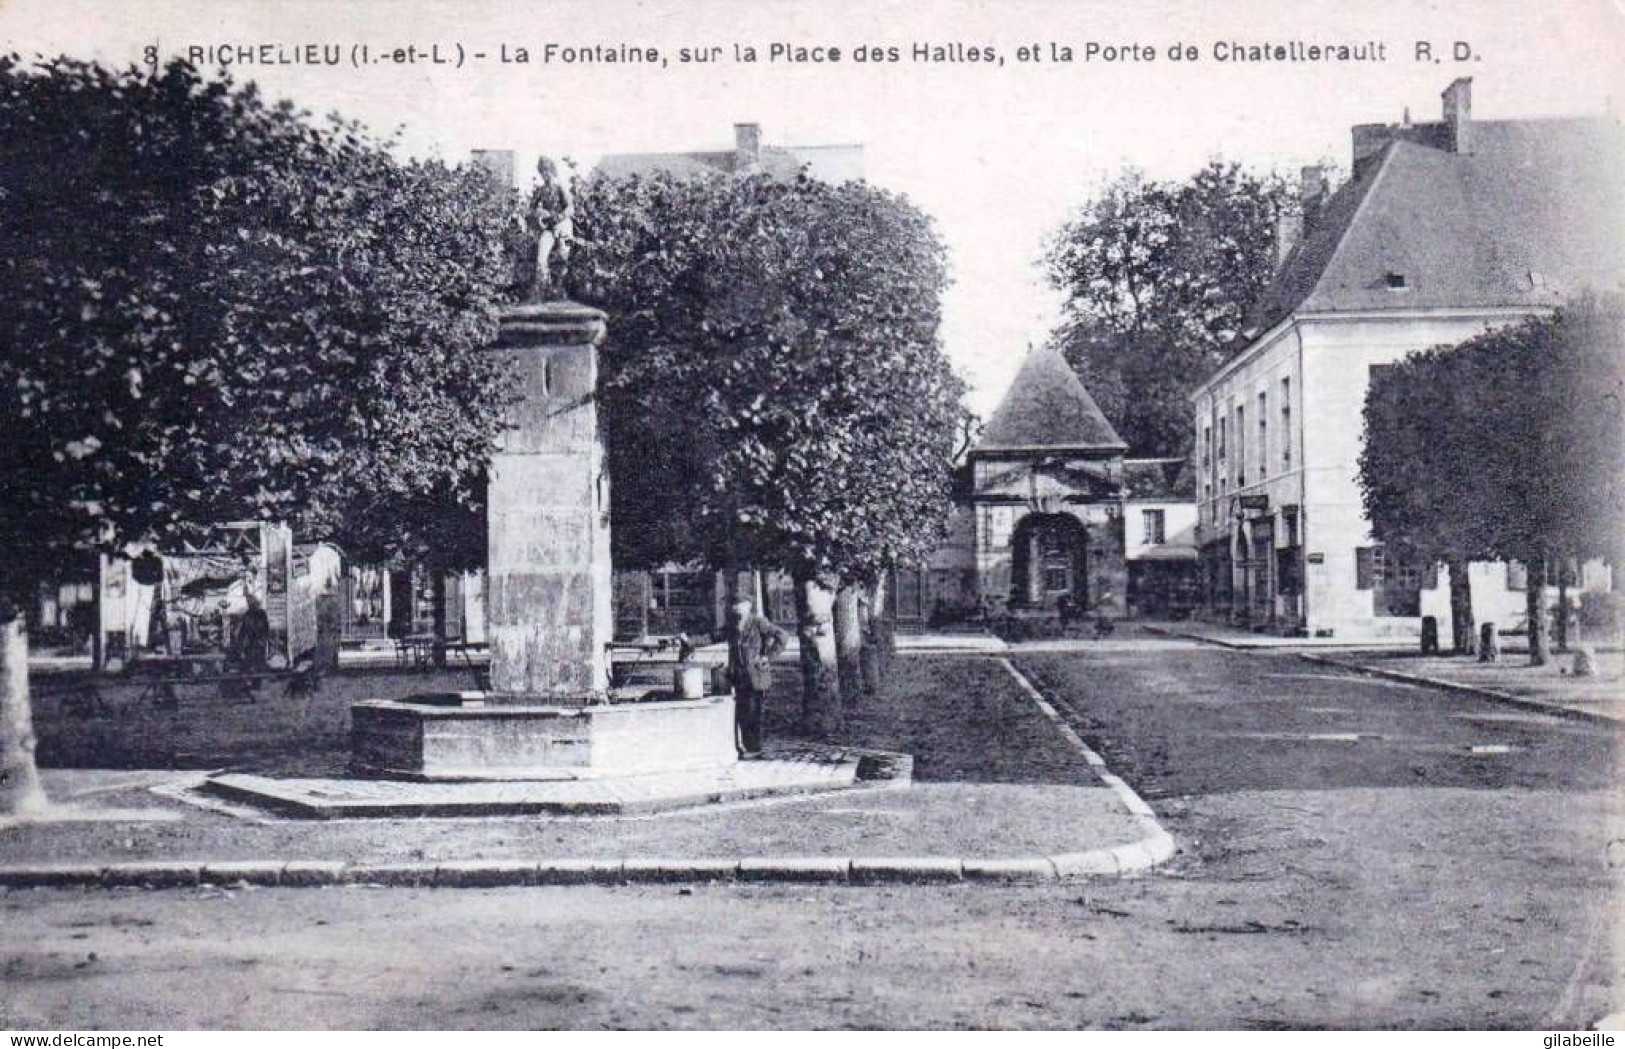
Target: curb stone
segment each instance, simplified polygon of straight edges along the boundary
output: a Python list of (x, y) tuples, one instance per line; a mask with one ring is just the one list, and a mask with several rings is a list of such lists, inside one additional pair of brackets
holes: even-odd
[(832, 883), (849, 881), (852, 860), (844, 858), (812, 857), (775, 859), (776, 858), (743, 858), (739, 864), (740, 881), (806, 883)]
[(1039, 708), (1042, 713), (1057, 726), (1063, 736), (1084, 758), (1104, 784), (1111, 789), (1146, 834), (1140, 841), (1117, 847), (1049, 857), (1061, 878), (1076, 874), (1136, 874), (1172, 858), (1178, 845), (1158, 820), (1153, 809), (1123, 780), (1107, 770), (1104, 759), (1085, 743), (1054, 707), (1008, 659), (1001, 657), (998, 661)]
[(624, 861), (622, 868), (625, 881), (636, 883), (729, 882), (737, 880), (740, 875), (740, 860), (676, 859), (640, 859), (630, 858)]
[(851, 861), (851, 877), (854, 884), (897, 883), (937, 883), (958, 882), (963, 880), (963, 860), (934, 857), (899, 857), (895, 858), (856, 858)]
[[(245, 861), (0, 864), (0, 888), (123, 887), (171, 888), (243, 882), (263, 886), (294, 887), (360, 886), (450, 888), (722, 882), (873, 885), (914, 885), (970, 882), (1013, 884), (1047, 882), (1080, 876), (1136, 874), (1173, 857), (1178, 846), (1146, 802), (1120, 778), (1106, 771), (1105, 764), (1014, 665), (1002, 656), (997, 659), (1147, 832), (1139, 842), (1059, 855), (985, 858), (934, 857), (747, 857), (739, 859), (675, 859), (659, 858), (429, 861), (398, 863), (354, 863), (339, 861)], [(911, 771), (911, 757), (867, 751), (883, 771), (906, 781)]]
[(966, 881), (1018, 882), (1041, 882), (1059, 878), (1055, 863), (1047, 858), (986, 859), (967, 859), (962, 862), (963, 875)]
[(279, 876), (278, 885), (285, 887), (320, 887), (341, 884), (345, 864), (337, 861), (292, 861), (283, 864)]
[(232, 862), (213, 862), (203, 864), (198, 874), (198, 884), (230, 885), (239, 883), (267, 887), (277, 886), (282, 880), (283, 864), (277, 862), (236, 861)]
[(435, 887), (511, 887), (536, 885), (538, 865), (534, 862), (502, 860), (475, 860), (471, 861), (450, 861), (438, 863), (431, 884)]
[(132, 861), (105, 866), (101, 871), (100, 884), (104, 887), (143, 887), (158, 888), (195, 887), (200, 883), (201, 865), (160, 861)]
[(1598, 712), (1580, 709), (1473, 685), (1378, 667), (1373, 667), (1312, 653), (1297, 653), (1300, 659), (1314, 664), (1328, 666), (1404, 683), (1475, 696), (1533, 711), (1618, 727), (1620, 720)]

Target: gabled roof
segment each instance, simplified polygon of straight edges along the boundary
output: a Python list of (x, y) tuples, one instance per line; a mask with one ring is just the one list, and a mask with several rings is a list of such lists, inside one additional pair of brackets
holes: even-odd
[(1010, 387), (993, 414), (973, 453), (1037, 449), (1123, 451), (1127, 447), (1059, 351), (1043, 344), (1030, 351)]
[(1421, 134), (1392, 140), (1328, 201), (1301, 243), (1291, 252), (1249, 324), (1255, 336), (1292, 313), (1449, 307), (1536, 307), (1556, 304), (1588, 288), (1614, 288), (1625, 278), (1625, 130), (1612, 118), (1563, 119), (1472, 122), (1472, 153), (1457, 153)]

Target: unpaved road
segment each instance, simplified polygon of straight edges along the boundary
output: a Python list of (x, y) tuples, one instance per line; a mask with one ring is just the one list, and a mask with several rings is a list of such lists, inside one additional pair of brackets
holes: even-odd
[(0, 1026), (16, 1028), (645, 1027), (1464, 1027), (1579, 1028), (1618, 1008), (1621, 846), (1616, 731), (1321, 669), (1290, 657), (1125, 643), (1105, 651), (1015, 657), (1119, 772), (1146, 795), (1183, 847), (1173, 863), (1143, 879), (1026, 887), (641, 886), (496, 890), (14, 891), (0, 895)]

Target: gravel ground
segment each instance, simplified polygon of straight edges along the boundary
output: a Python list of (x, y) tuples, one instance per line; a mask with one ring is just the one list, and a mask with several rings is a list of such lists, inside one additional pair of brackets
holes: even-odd
[[(988, 659), (899, 658), (884, 694), (851, 715), (838, 741), (914, 753), (916, 785), (910, 789), (869, 789), (719, 806), (640, 817), (285, 820), (235, 807), (246, 819), (155, 795), (146, 788), (158, 782), (185, 783), (198, 777), (47, 769), (47, 785), (55, 797), (108, 808), (160, 807), (178, 817), (172, 821), (37, 823), (0, 830), (0, 862), (276, 859), (309, 859), (381, 862), (589, 857), (732, 858), (743, 856), (940, 856), (986, 858), (1056, 854), (1132, 843), (1144, 834), (1121, 804), (998, 664)], [(339, 677), (317, 700), (263, 700), (251, 706), (184, 704), (180, 715), (140, 712), (123, 718), (136, 732), (119, 737), (117, 720), (90, 722), (47, 710), (41, 729), (59, 747), (99, 753), (108, 747), (127, 760), (155, 752), (171, 753), (180, 735), (227, 767), (295, 774), (307, 767), (340, 765), (347, 756), (344, 714), (349, 699), (378, 694), (386, 686), (422, 687), (424, 678), (370, 675)], [(791, 738), (798, 702), (793, 675), (785, 674), (769, 705), (768, 738)], [(237, 748), (232, 732), (240, 731), (250, 742)]]

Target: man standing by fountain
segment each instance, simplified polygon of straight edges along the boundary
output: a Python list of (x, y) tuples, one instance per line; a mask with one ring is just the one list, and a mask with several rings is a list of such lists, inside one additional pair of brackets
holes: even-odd
[(753, 600), (742, 596), (733, 603), (728, 639), (728, 676), (735, 698), (735, 715), (738, 748), (741, 757), (759, 757), (762, 749), (761, 722), (763, 701), (772, 681), (771, 660), (787, 646), (788, 634), (765, 617), (755, 614)]

